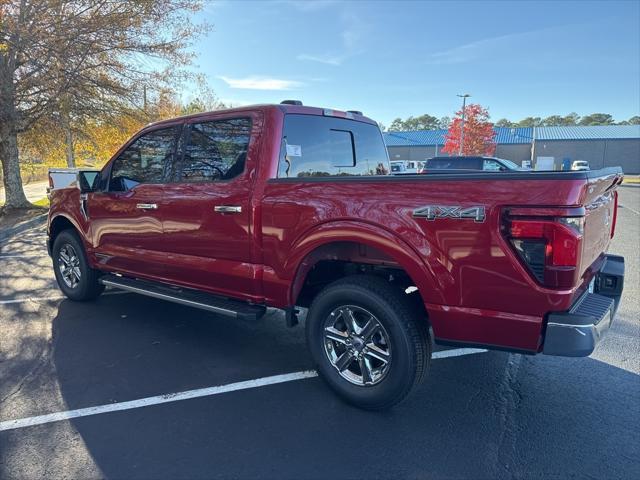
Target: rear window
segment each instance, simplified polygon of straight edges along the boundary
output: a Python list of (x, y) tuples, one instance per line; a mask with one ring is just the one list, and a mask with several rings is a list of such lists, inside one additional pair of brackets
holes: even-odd
[(388, 175), (390, 170), (388, 157), (382, 136), (377, 126), (352, 120), (332, 117), (309, 115), (289, 114), (285, 118), (278, 173), (279, 178), (352, 175)]

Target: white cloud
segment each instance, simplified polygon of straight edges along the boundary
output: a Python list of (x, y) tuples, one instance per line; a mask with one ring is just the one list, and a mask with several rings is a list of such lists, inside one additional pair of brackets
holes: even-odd
[(290, 90), (305, 85), (301, 82), (293, 80), (281, 79), (258, 76), (251, 76), (243, 78), (232, 78), (225, 76), (216, 77), (222, 80), (231, 88), (238, 89), (265, 90)]
[(434, 64), (454, 64), (471, 62), (483, 58), (496, 58), (498, 52), (502, 51), (507, 46), (521, 45), (524, 47), (529, 47), (539, 41), (539, 39), (545, 35), (556, 35), (560, 32), (565, 31), (578, 24), (565, 25), (550, 27), (534, 30), (508, 34), (482, 39), (464, 44), (445, 50), (433, 53), (427, 58), (427, 63)]
[(342, 64), (346, 57), (343, 54), (342, 56), (338, 55), (333, 56), (328, 54), (315, 55), (307, 54), (301, 54), (297, 56), (297, 60), (308, 61), (312, 61), (329, 65), (338, 66)]
[(511, 40), (523, 34), (514, 34), (495, 37), (472, 42), (454, 47), (453, 48), (431, 54), (428, 63), (437, 64), (446, 64), (465, 63), (474, 60), (479, 57), (497, 47), (503, 42), (507, 40)]

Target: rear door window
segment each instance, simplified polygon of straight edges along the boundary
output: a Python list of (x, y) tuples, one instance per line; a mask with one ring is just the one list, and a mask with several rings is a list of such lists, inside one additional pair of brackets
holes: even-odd
[(176, 153), (176, 137), (181, 127), (172, 127), (148, 132), (137, 139), (122, 152), (114, 161), (112, 166), (109, 187), (109, 191), (127, 191), (140, 184), (161, 184), (171, 180), (173, 175), (172, 170)]
[(180, 171), (180, 182), (208, 182), (229, 180), (238, 176), (244, 171), (251, 132), (251, 118), (235, 118), (196, 123), (191, 125)]
[(382, 136), (377, 126), (348, 119), (311, 115), (289, 114), (285, 118), (278, 173), (278, 178), (356, 175), (389, 175), (389, 160)]

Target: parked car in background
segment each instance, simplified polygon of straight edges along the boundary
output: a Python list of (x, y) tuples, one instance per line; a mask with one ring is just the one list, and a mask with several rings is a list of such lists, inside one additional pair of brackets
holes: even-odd
[(576, 171), (586, 171), (590, 170), (589, 164), (587, 161), (581, 160), (575, 160), (577, 161), (573, 161), (571, 166), (571, 170)]
[(418, 173), (426, 173), (430, 170), (439, 170), (444, 169), (448, 170), (457, 169), (469, 170), (496, 171), (520, 171), (529, 170), (528, 168), (524, 168), (509, 160), (494, 157), (474, 156), (456, 156), (448, 157), (442, 156), (440, 157), (433, 157), (426, 160), (422, 169), (419, 170)]
[(407, 173), (407, 170), (406, 165), (404, 161), (392, 161), (390, 162), (391, 172), (392, 174), (396, 174)]
[(419, 173), (419, 171), (423, 168), (424, 162), (416, 161), (411, 161), (411, 160), (405, 162), (406, 169), (404, 173), (413, 174)]

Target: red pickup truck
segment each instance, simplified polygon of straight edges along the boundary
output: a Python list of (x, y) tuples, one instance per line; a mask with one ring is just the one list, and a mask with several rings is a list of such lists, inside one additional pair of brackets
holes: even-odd
[(48, 227), (48, 245), (59, 287), (71, 300), (91, 300), (110, 286), (247, 320), (259, 319), (269, 306), (284, 310), (287, 325), (295, 325), (305, 308), (307, 345), (322, 377), (341, 397), (365, 409), (383, 409), (402, 401), (428, 370), (433, 344), (483, 347), (532, 354), (589, 356), (614, 317), (623, 290), (624, 258), (605, 253), (616, 228), (617, 187), (622, 181), (621, 169), (575, 172), (506, 171), (502, 172), (439, 171), (428, 175), (391, 176), (387, 151), (377, 124), (360, 113), (306, 107), (294, 100), (283, 104), (251, 106), (172, 119), (147, 126), (126, 143), (99, 172), (81, 171), (72, 186), (52, 190)]

